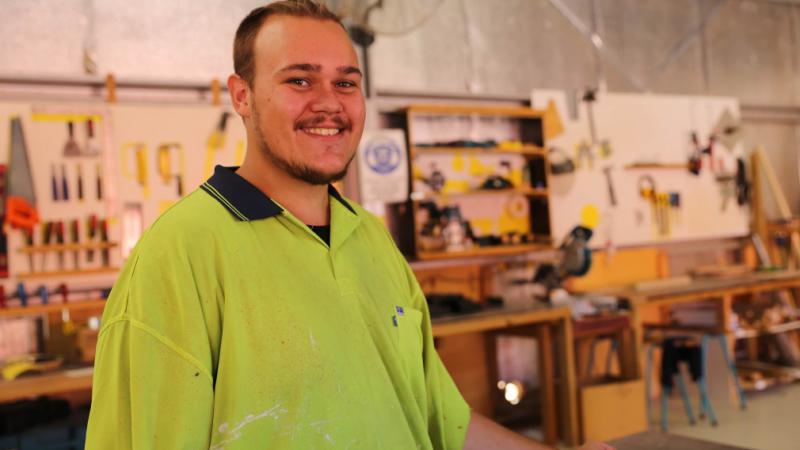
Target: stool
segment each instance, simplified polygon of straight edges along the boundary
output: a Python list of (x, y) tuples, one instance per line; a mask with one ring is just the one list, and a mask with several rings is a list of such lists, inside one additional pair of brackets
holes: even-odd
[[(610, 374), (612, 368), (614, 356), (615, 356), (619, 346), (619, 341), (617, 337), (613, 336), (604, 338), (610, 341), (610, 347), (606, 357), (605, 370), (606, 375)], [(602, 338), (593, 339), (591, 343), (591, 348), (588, 356), (587, 367), (587, 371), (590, 375), (593, 371), (594, 363), (594, 354), (598, 344), (605, 339), (601, 337)]]
[[(627, 335), (629, 343), (632, 338), (630, 334), (630, 317), (624, 314), (614, 314), (616, 315), (587, 316), (573, 322), (573, 338), (576, 344), (580, 341), (590, 341), (590, 347), (586, 367), (586, 377), (591, 379), (594, 366), (594, 356), (597, 345), (606, 340), (610, 341), (610, 348), (605, 360), (605, 376), (610, 375), (614, 360), (616, 356), (620, 365), (620, 375), (624, 378), (633, 378), (634, 374), (627, 370), (623, 361), (623, 354), (625, 350), (632, 351), (630, 345), (623, 347)], [(578, 379), (580, 384), (585, 375), (578, 372)], [(575, 357), (579, 357), (576, 345)], [(576, 370), (580, 369), (580, 364), (576, 364)]]
[[(699, 391), (699, 397), (700, 419), (707, 415), (712, 426), (716, 426), (718, 422), (708, 395), (707, 376), (707, 356), (710, 339), (715, 339), (719, 342), (729, 374), (733, 379), (741, 409), (746, 409), (746, 400), (739, 382), (734, 363), (728, 352), (726, 335), (713, 333), (686, 333), (679, 330), (663, 330), (672, 332), (671, 339), (684, 340), (690, 340), (700, 338), (699, 344), (701, 372), (696, 381)], [(665, 342), (666, 338), (660, 342), (651, 342), (647, 350), (645, 381), (646, 399), (649, 422), (654, 422), (652, 402), (650, 396), (653, 365), (653, 350), (658, 343)], [(696, 422), (683, 375), (679, 370), (677, 383), (690, 424), (694, 426)], [(671, 392), (671, 388), (662, 384), (661, 411), (661, 429), (666, 432), (668, 428), (668, 400)]]

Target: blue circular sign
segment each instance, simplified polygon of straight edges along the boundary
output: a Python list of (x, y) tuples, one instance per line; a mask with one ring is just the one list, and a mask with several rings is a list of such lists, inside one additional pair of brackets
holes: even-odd
[(371, 141), (367, 146), (365, 152), (365, 159), (369, 168), (380, 174), (387, 174), (392, 172), (399, 166), (401, 159), (401, 149), (394, 141), (384, 138)]

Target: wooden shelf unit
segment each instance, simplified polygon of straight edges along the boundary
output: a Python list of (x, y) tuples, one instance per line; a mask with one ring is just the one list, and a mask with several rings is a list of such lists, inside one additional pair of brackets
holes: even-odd
[(40, 253), (49, 252), (91, 250), (100, 250), (113, 248), (119, 245), (117, 242), (97, 242), (96, 243), (76, 244), (55, 244), (19, 247), (18, 251), (24, 253)]
[(766, 335), (777, 334), (800, 329), (800, 319), (772, 326), (764, 329), (738, 329), (731, 334), (737, 339), (742, 339), (753, 338)]
[(688, 171), (689, 167), (688, 163), (633, 163), (625, 166), (625, 170), (681, 170)]
[(86, 269), (53, 271), (43, 272), (23, 273), (17, 274), (17, 277), (21, 279), (29, 279), (46, 278), (72, 276), (93, 275), (115, 273), (119, 272), (119, 268), (115, 267), (100, 267), (102, 268)]
[(540, 244), (504, 245), (482, 247), (478, 246), (473, 246), (472, 248), (461, 251), (418, 251), (417, 255), (420, 260), (438, 260), (454, 258), (474, 257), (485, 256), (500, 256), (520, 254), (537, 251), (544, 251), (552, 248), (550, 244)]
[[(405, 107), (403, 120), (407, 133), (411, 172), (419, 173), (418, 157), (431, 154), (450, 154), (454, 157), (464, 154), (473, 157), (496, 155), (508, 156), (510, 167), (522, 171), (522, 184), (512, 178), (517, 187), (501, 190), (471, 190), (463, 192), (431, 193), (413, 186), (409, 209), (413, 224), (415, 253), (420, 260), (431, 260), (482, 256), (509, 255), (550, 249), (552, 245), (550, 218), (551, 214), (549, 183), (550, 166), (544, 140), (544, 112), (524, 107), (498, 107), (451, 105), (416, 104)], [(527, 229), (523, 234), (533, 235), (536, 243), (531, 244), (488, 247), (473, 246), (465, 251), (436, 251), (424, 250), (420, 245), (422, 225), (419, 220), (420, 202), (434, 202), (439, 209), (452, 205), (451, 201), (455, 198), (462, 200), (467, 197), (494, 196), (497, 202), (503, 202), (502, 196), (512, 202), (512, 196), (526, 196)], [(484, 130), (484, 142), (495, 142), (513, 141), (521, 142), (522, 146), (441, 146), (415, 145), (415, 143), (428, 141), (435, 142), (440, 141), (433, 135), (420, 138), (415, 129), (421, 126), (419, 121), (434, 118), (473, 118), (478, 116), (506, 119), (505, 128), (496, 130), (496, 136), (492, 136)], [(469, 211), (461, 210), (462, 217), (467, 221), (471, 220)], [(458, 138), (466, 140), (471, 137), (465, 135)], [(418, 179), (411, 184), (419, 183)], [(441, 141), (446, 141), (443, 135)], [(473, 226), (473, 230), (480, 228)]]
[(510, 188), (508, 189), (480, 189), (462, 192), (446, 192), (438, 193), (418, 192), (412, 193), (412, 197), (416, 200), (430, 200), (441, 199), (451, 197), (484, 195), (507, 196), (510, 194), (517, 194), (525, 196), (536, 197), (549, 198), (549, 190), (542, 188)]
[(46, 395), (55, 395), (77, 391), (92, 390), (92, 371), (90, 367), (82, 369), (61, 370), (28, 377), (24, 377), (8, 381), (0, 380), (0, 402), (9, 402), (21, 399)]
[(26, 306), (9, 307), (0, 309), (0, 317), (15, 317), (40, 315), (54, 313), (58, 313), (65, 309), (72, 311), (82, 310), (101, 309), (106, 305), (106, 299), (83, 300), (72, 302), (62, 303), (58, 297), (54, 296), (52, 302), (45, 304), (38, 304)]
[(423, 146), (417, 145), (412, 147), (412, 153), (417, 154), (429, 152), (434, 153), (457, 153), (462, 152), (466, 153), (475, 152), (488, 152), (502, 154), (514, 154), (531, 155), (544, 157), (547, 156), (547, 152), (544, 148), (534, 145), (527, 144), (519, 148), (489, 147), (458, 147), (436, 146)]
[(406, 109), (409, 114), (448, 115), (463, 115), (495, 116), (519, 118), (529, 118), (538, 119), (543, 117), (543, 113), (539, 111), (524, 107), (482, 106), (430, 104), (414, 104), (408, 106)]

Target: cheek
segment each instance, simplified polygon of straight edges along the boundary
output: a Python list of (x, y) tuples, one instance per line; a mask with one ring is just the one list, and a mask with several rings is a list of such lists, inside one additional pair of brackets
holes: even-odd
[(264, 114), (262, 114), (262, 125), (267, 129), (274, 128), (292, 129), (297, 119), (301, 116), (304, 109), (304, 101), (296, 95), (289, 93), (278, 91), (269, 96), (264, 98), (261, 104), (264, 109)]
[(356, 98), (352, 99), (347, 102), (347, 107), (348, 115), (353, 124), (354, 129), (361, 129), (364, 123), (366, 112), (365, 104), (363, 98)]

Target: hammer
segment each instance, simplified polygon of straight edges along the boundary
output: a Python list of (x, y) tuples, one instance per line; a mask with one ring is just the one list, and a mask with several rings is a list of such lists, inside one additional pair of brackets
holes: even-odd
[(612, 206), (616, 206), (617, 202), (611, 174), (612, 167), (604, 167), (603, 171), (606, 177), (607, 184), (610, 201)]

